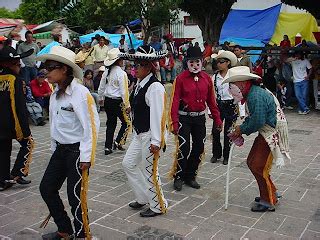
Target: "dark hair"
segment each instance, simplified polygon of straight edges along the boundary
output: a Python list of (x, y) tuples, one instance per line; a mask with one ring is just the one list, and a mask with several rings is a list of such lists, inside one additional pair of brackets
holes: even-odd
[(32, 36), (32, 32), (30, 31), (26, 31), (25, 36), (26, 39), (27, 37), (27, 35), (31, 34)]
[(55, 35), (57, 34), (53, 35), (52, 36), (53, 40), (57, 42), (59, 42), (59, 35)]
[(241, 51), (242, 49), (243, 48), (239, 45), (235, 45), (234, 48), (235, 50), (235, 48), (239, 48)]
[(92, 70), (88, 69), (87, 69), (84, 74), (84, 77), (87, 77), (91, 72), (92, 78), (93, 76), (94, 75)]
[(67, 69), (67, 73), (66, 71), (67, 78), (62, 84), (62, 86), (59, 86), (59, 90), (58, 90), (56, 98), (58, 99), (59, 98), (64, 94), (66, 89), (71, 83), (74, 77), (73, 72), (73, 68), (72, 68), (69, 66), (61, 63), (61, 65), (66, 67)]

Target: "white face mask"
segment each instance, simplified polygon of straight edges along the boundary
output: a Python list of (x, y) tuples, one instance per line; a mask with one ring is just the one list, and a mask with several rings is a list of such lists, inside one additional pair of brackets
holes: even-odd
[(237, 104), (242, 101), (243, 97), (241, 90), (236, 85), (231, 83), (230, 85), (229, 83), (229, 91), (231, 95), (232, 95), (234, 99), (234, 103)]
[(187, 63), (188, 68), (191, 73), (199, 73), (202, 69), (202, 63), (201, 59), (196, 59), (194, 60), (188, 60)]

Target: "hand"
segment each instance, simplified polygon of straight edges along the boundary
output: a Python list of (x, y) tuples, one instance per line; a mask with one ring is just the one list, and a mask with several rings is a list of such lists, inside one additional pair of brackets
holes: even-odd
[(103, 106), (104, 104), (104, 100), (99, 100), (99, 102), (98, 102), (100, 106)]
[(242, 135), (241, 130), (239, 125), (237, 125), (232, 133), (232, 137), (233, 136), (236, 138), (241, 136)]
[(90, 162), (81, 162), (79, 167), (81, 170), (85, 170), (90, 168), (91, 164)]
[(223, 127), (221, 124), (220, 126), (216, 126), (216, 130), (220, 132), (222, 131)]
[(151, 144), (149, 148), (151, 154), (152, 153), (154, 154), (157, 153), (160, 149), (161, 148), (155, 145)]
[(208, 114), (209, 118), (212, 119), (213, 119), (213, 118), (212, 114)]
[(131, 111), (131, 107), (128, 107), (128, 109), (127, 107), (125, 111), (128, 115)]

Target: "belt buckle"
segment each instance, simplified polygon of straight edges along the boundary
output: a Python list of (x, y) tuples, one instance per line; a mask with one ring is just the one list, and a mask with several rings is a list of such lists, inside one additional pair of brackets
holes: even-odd
[(193, 117), (197, 116), (197, 112), (191, 112), (188, 114), (192, 117)]

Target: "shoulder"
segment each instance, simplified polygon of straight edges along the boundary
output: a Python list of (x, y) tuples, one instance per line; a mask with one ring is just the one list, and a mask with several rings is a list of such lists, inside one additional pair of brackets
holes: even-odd
[(181, 79), (187, 78), (191, 75), (190, 74), (189, 70), (185, 70), (179, 74), (176, 79), (178, 81)]
[(88, 89), (88, 88), (81, 84), (75, 79), (74, 78), (72, 85), (73, 83), (73, 93), (75, 96), (77, 101), (81, 101), (82, 99), (85, 100), (87, 96), (87, 94), (90, 94), (89, 90)]

